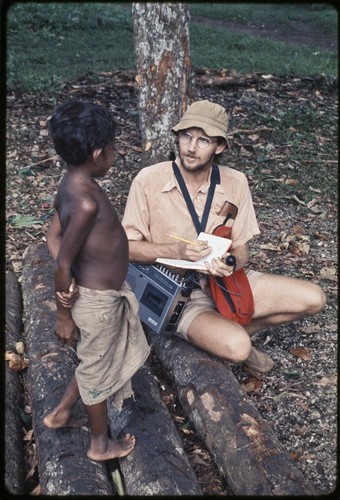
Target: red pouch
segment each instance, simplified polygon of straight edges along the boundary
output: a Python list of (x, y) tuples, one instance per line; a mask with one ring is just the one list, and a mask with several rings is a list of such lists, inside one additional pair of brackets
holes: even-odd
[[(209, 282), (211, 293), (217, 309), (221, 315), (241, 325), (246, 325), (250, 322), (254, 312), (254, 304), (252, 292), (247, 276), (243, 268), (226, 277), (217, 277), (209, 276)], [(212, 234), (230, 239), (231, 229), (232, 228), (222, 225), (216, 227)]]

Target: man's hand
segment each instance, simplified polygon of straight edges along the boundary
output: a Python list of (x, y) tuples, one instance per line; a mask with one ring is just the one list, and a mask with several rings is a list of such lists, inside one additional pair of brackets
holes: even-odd
[[(206, 268), (207, 266), (207, 271), (200, 271), (205, 274), (209, 274), (218, 277), (229, 276), (236, 270), (243, 268), (247, 264), (249, 257), (249, 251), (248, 244), (244, 244), (232, 249), (232, 253), (227, 252), (220, 258), (214, 259), (210, 262), (205, 262)], [(229, 255), (233, 255), (236, 260), (236, 267), (233, 265), (227, 265), (226, 260)]]
[(56, 292), (57, 297), (59, 301), (64, 308), (71, 308), (74, 303), (78, 297), (79, 295), (79, 291), (76, 282), (74, 278), (72, 278), (71, 284), (70, 284), (68, 292)]
[(177, 250), (176, 252), (178, 256), (177, 258), (185, 260), (193, 261), (194, 262), (208, 255), (212, 250), (207, 241), (195, 240), (195, 242), (191, 244), (190, 243), (186, 244), (180, 243), (176, 244)]
[(76, 339), (79, 337), (79, 332), (78, 328), (74, 322), (72, 318), (59, 318), (59, 316), (55, 325), (55, 332), (61, 341), (65, 342), (68, 346), (74, 347), (76, 343)]
[[(227, 277), (231, 275), (234, 271), (234, 265), (231, 266), (226, 264), (225, 260), (225, 256), (221, 258), (213, 259), (210, 263), (206, 260), (205, 264), (207, 268), (208, 273), (216, 277)], [(205, 274), (207, 274), (203, 271), (200, 271)]]

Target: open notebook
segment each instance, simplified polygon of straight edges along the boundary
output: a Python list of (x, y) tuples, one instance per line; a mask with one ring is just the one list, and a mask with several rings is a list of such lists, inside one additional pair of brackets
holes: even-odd
[(197, 270), (205, 270), (207, 269), (204, 263), (206, 261), (210, 262), (213, 258), (217, 258), (222, 256), (229, 248), (232, 242), (232, 240), (212, 235), (207, 233), (201, 232), (197, 239), (200, 240), (207, 241), (209, 245), (212, 249), (210, 254), (194, 262), (186, 260), (176, 259), (157, 258), (156, 261), (158, 263), (177, 268), (181, 268)]

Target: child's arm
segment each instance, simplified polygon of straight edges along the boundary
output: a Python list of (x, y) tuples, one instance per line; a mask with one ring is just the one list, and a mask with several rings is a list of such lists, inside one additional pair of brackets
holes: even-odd
[(97, 204), (90, 196), (77, 197), (75, 194), (74, 208), (70, 210), (70, 218), (66, 229), (61, 240), (60, 248), (55, 261), (55, 282), (57, 309), (57, 322), (55, 328), (57, 335), (71, 345), (78, 333), (77, 328), (72, 318), (70, 309), (63, 306), (59, 298), (59, 293), (68, 293), (72, 280), (72, 266), (80, 251), (88, 234), (90, 231), (95, 221), (97, 213)]
[(50, 253), (54, 261), (55, 261), (60, 249), (61, 242), (62, 236), (62, 232), (59, 217), (57, 212), (55, 212), (52, 219), (46, 235), (47, 245)]
[[(62, 236), (62, 231), (59, 217), (58, 212), (55, 211), (54, 215), (51, 221), (51, 223), (46, 235), (47, 245), (50, 253), (52, 257), (55, 261), (59, 252), (61, 244)], [(69, 288), (68, 293), (62, 292), (57, 292), (58, 299), (64, 307), (68, 308), (72, 307), (73, 304), (79, 295), (77, 285), (73, 277)]]

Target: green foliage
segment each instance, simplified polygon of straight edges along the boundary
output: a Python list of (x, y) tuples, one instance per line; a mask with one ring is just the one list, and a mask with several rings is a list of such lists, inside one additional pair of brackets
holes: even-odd
[(10, 221), (9, 223), (15, 227), (18, 228), (24, 228), (32, 226), (38, 224), (42, 224), (42, 222), (38, 220), (33, 216), (29, 216), (15, 215)]
[[(10, 6), (7, 12), (7, 88), (30, 92), (51, 91), (83, 75), (118, 69), (134, 69), (134, 59), (132, 18), (130, 4), (83, 2), (72, 3), (54, 2), (19, 2)], [(224, 68), (232, 69), (242, 73), (259, 72), (281, 75), (291, 74), (312, 76), (322, 74), (337, 75), (337, 54), (333, 52), (312, 50), (304, 46), (271, 41), (265, 38), (236, 34), (222, 28), (209, 25), (209, 20), (232, 21), (245, 25), (262, 23), (270, 25), (272, 21), (283, 24), (289, 28), (296, 21), (312, 21), (317, 33), (331, 32), (337, 37), (337, 18), (335, 10), (330, 5), (298, 4), (227, 4), (192, 3), (190, 7), (192, 18), (190, 25), (190, 44), (193, 67)], [(203, 16), (208, 24), (198, 24), (193, 16)]]

